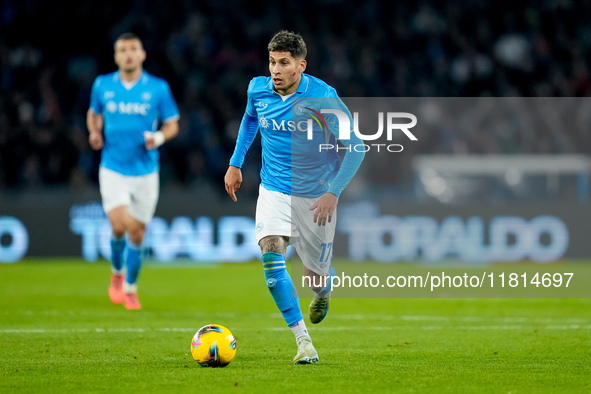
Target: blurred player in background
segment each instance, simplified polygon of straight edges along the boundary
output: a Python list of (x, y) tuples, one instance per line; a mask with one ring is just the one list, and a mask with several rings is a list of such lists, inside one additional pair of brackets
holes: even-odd
[(114, 304), (123, 304), (128, 309), (141, 309), (137, 294), (137, 281), (141, 268), (141, 250), (146, 227), (154, 215), (159, 195), (159, 158), (158, 147), (178, 133), (179, 112), (167, 82), (144, 71), (143, 66), (146, 55), (139, 37), (131, 33), (125, 33), (116, 39), (114, 46), (114, 59), (119, 71), (98, 76), (92, 86), (90, 108), (87, 114), (87, 126), (90, 132), (89, 139), (90, 146), (96, 150), (102, 149), (99, 176), (100, 190), (103, 206), (112, 227), (111, 253), (112, 272), (109, 296)]
[[(334, 89), (322, 81), (304, 73), (306, 66), (306, 44), (300, 35), (282, 30), (272, 38), (268, 46), (270, 77), (255, 77), (249, 84), (246, 110), (240, 127), (235, 150), (225, 177), (226, 191), (234, 201), (242, 180), (241, 168), (247, 151), (260, 129), (262, 140), (262, 157), (261, 182), (256, 210), (256, 235), (263, 254), (262, 259), (266, 283), (287, 324), (295, 335), (298, 349), (294, 364), (307, 364), (319, 361), (318, 356), (304, 322), (296, 290), (286, 267), (286, 250), (289, 242), (293, 244), (304, 265), (304, 275), (314, 278), (310, 286), (315, 293), (309, 309), (311, 323), (320, 323), (328, 311), (331, 287), (329, 278), (336, 273), (330, 264), (332, 260), (332, 246), (336, 225), (336, 209), (340, 194), (355, 174), (363, 159), (364, 153), (348, 149), (342, 164), (335, 150), (319, 156), (306, 156), (306, 152), (318, 152), (318, 141), (305, 141), (301, 136), (307, 134), (280, 125), (295, 124), (292, 118), (292, 104), (303, 108), (307, 99), (328, 98), (340, 105), (340, 110), (351, 116)], [(336, 146), (335, 137), (339, 127), (329, 127), (331, 134), (321, 136), (322, 142), (330, 142)], [(345, 145), (361, 142), (355, 135), (351, 134)], [(294, 150), (301, 150), (302, 155), (294, 155)]]

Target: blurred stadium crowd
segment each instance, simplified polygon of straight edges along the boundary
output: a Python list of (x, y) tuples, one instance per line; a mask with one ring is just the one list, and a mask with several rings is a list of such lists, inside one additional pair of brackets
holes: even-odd
[[(334, 86), (342, 97), (565, 96), (588, 96), (591, 90), (591, 1), (564, 0), (519, 1), (443, 1), (393, 2), (373, 0), (307, 0), (280, 3), (203, 0), (69, 2), (63, 6), (48, 0), (3, 0), (0, 4), (0, 188), (7, 190), (31, 190), (39, 187), (68, 188), (96, 187), (99, 155), (88, 146), (85, 119), (92, 82), (98, 74), (114, 71), (112, 42), (121, 32), (132, 31), (142, 37), (148, 56), (144, 69), (168, 80), (181, 112), (179, 138), (161, 147), (162, 186), (187, 190), (208, 189), (224, 194), (222, 181), (245, 106), (246, 90), (251, 77), (268, 74), (266, 45), (273, 34), (283, 28), (301, 33), (308, 44), (308, 72)], [(578, 144), (575, 136), (548, 136), (546, 143), (525, 145), (490, 142), (498, 136), (487, 135), (490, 153), (568, 153), (589, 151), (589, 144)], [(461, 146), (462, 153), (480, 153), (488, 150), (452, 132), (447, 137), (458, 140), (450, 144), (435, 136), (423, 136), (424, 143), (415, 153), (454, 153), (454, 146)], [(254, 142), (244, 177), (257, 178), (260, 143)], [(256, 192), (257, 182), (251, 182), (242, 193)], [(572, 139), (555, 145), (552, 138)]]

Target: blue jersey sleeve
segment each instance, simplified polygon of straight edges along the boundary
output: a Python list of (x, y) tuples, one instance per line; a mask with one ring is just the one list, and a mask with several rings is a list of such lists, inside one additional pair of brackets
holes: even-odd
[(90, 101), (90, 109), (91, 109), (97, 114), (101, 114), (103, 111), (103, 107), (102, 103), (100, 99), (100, 87), (99, 89), (100, 81), (100, 77), (97, 77), (92, 85)]
[[(336, 177), (335, 178), (329, 188), (328, 192), (332, 193), (339, 197), (342, 192), (349, 183), (359, 168), (365, 156), (365, 152), (359, 152), (352, 150), (346, 153)], [(344, 144), (347, 146), (351, 143), (349, 139), (349, 144)]]
[(254, 104), (254, 100), (252, 96), (252, 92), (254, 88), (255, 81), (256, 80), (252, 79), (249, 84), (247, 91), (247, 98), (246, 113), (252, 117), (258, 118), (257, 117), (257, 113), (256, 108)]
[(176, 102), (173, 97), (169, 86), (167, 82), (163, 81), (162, 86), (162, 96), (160, 101), (159, 99), (159, 106), (158, 110), (160, 114), (160, 117), (163, 122), (178, 120), (180, 116), (178, 108)]
[(256, 109), (253, 103), (252, 93), (255, 81), (252, 79), (247, 90), (247, 103), (246, 110), (242, 119), (238, 135), (234, 152), (230, 160), (230, 165), (241, 168), (244, 161), (244, 159), (249, 148), (256, 136), (258, 128), (258, 121)]
[[(345, 113), (348, 117), (350, 122), (350, 132), (349, 139), (345, 139), (339, 140), (347, 149), (344, 157), (338, 172), (330, 186), (328, 192), (334, 194), (338, 197), (349, 183), (359, 168), (363, 160), (365, 155), (364, 151), (359, 152), (353, 148), (359, 144), (363, 144), (363, 142), (353, 131), (353, 120), (350, 111), (344, 103), (338, 96), (335, 90), (331, 88), (330, 95), (331, 108), (338, 109)], [(339, 137), (339, 123), (336, 116), (332, 115), (326, 120), (329, 125), (329, 129), (337, 140)]]
[[(329, 97), (323, 98), (322, 102), (326, 108), (334, 109), (342, 111), (347, 117), (349, 121), (350, 129), (349, 131), (353, 129), (353, 119), (350, 112), (348, 108), (342, 100), (337, 95), (335, 90), (331, 89), (329, 93)], [(340, 124), (336, 114), (328, 113), (324, 115), (327, 125), (327, 126), (331, 133), (338, 139), (339, 137), (339, 130)]]
[(244, 161), (245, 156), (257, 133), (258, 127), (258, 121), (256, 117), (251, 116), (245, 111), (240, 127), (234, 152), (230, 160), (230, 165), (236, 167), (241, 168)]

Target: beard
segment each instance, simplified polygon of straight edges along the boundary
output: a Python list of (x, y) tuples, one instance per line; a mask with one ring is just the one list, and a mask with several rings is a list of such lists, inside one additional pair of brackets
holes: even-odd
[(138, 70), (138, 66), (131, 66), (129, 67), (124, 67), (122, 68), (123, 72), (127, 73), (129, 74), (134, 72)]

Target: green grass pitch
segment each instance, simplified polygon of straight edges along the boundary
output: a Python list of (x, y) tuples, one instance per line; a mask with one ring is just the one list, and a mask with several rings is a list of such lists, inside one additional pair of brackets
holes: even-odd
[[(130, 311), (109, 302), (107, 291), (110, 272), (107, 262), (91, 264), (75, 260), (28, 260), (16, 264), (0, 265), (0, 392), (180, 392), (369, 392), (502, 393), (591, 392), (591, 299), (404, 299), (334, 298), (326, 321), (318, 325), (307, 324), (321, 359), (314, 365), (293, 366), (291, 362), (296, 350), (293, 334), (287, 329), (266, 288), (260, 263), (226, 264), (204, 267), (186, 266), (146, 265), (140, 279), (141, 311)], [(190, 356), (190, 341), (197, 328), (209, 323), (219, 323), (231, 329), (237, 338), (237, 357), (227, 368), (213, 369), (200, 367)], [(301, 299), (302, 309), (306, 312), (309, 299)]]

